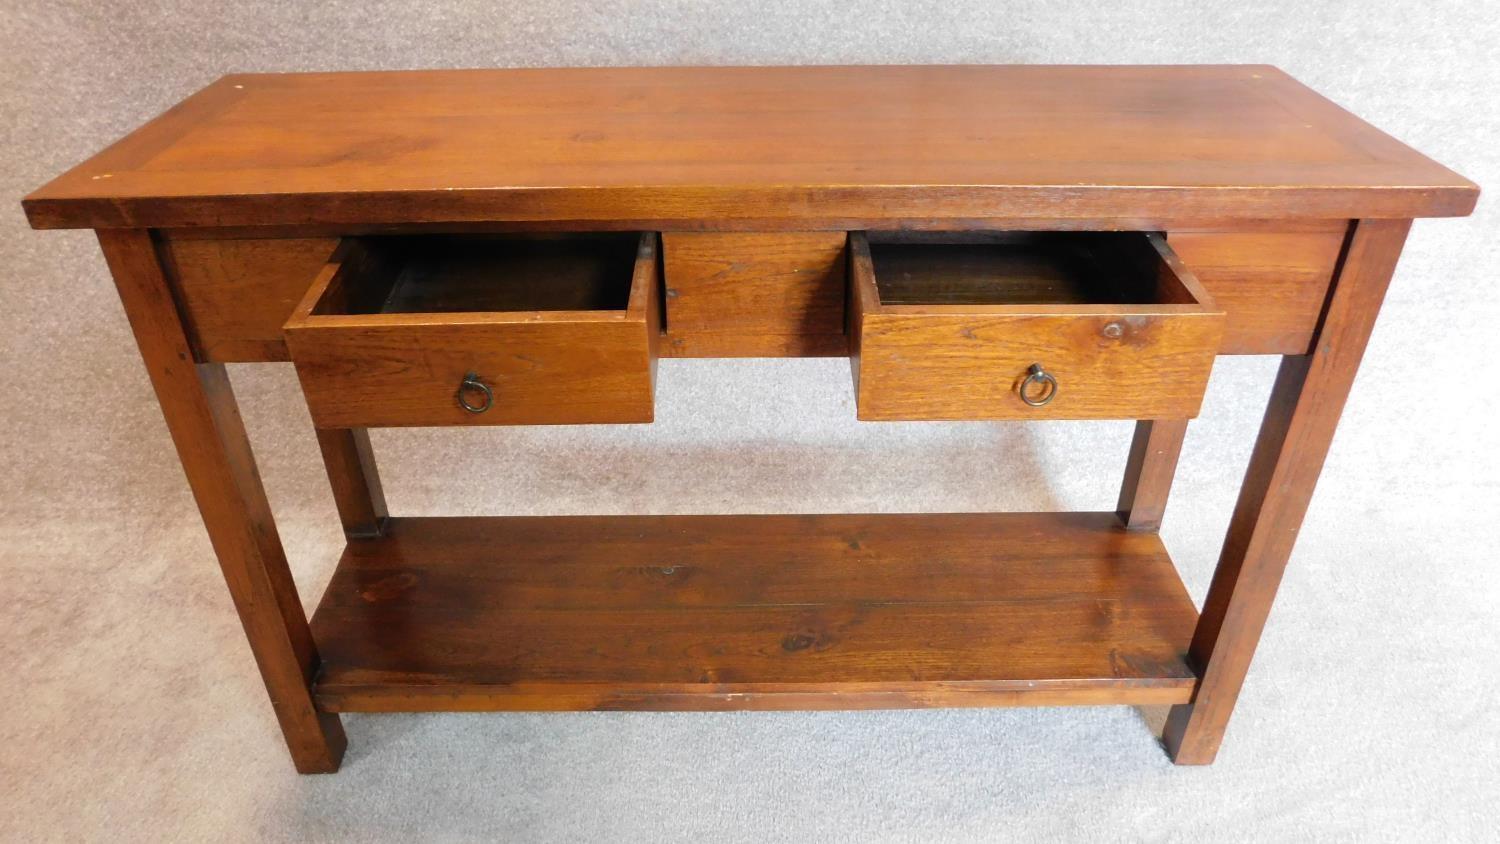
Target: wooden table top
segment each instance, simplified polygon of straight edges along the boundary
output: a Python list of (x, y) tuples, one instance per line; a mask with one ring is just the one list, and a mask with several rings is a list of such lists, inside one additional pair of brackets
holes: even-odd
[(477, 221), (633, 221), (662, 228), (754, 224), (857, 228), (881, 223), (1020, 219), (1317, 218), (1454, 216), (1473, 210), (1478, 187), (1331, 103), (1274, 67), (1264, 66), (887, 66), (879, 67), (543, 69), (227, 75), (25, 199), (24, 206), (35, 227), (329, 225)]

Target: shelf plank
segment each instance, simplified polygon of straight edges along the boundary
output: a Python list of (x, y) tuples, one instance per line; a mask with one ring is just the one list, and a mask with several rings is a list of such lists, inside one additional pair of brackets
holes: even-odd
[(1157, 535), (1124, 531), (1113, 513), (1015, 513), (1003, 514), (397, 518), (382, 538), (350, 541), (311, 625), (324, 662), (315, 688), (319, 704), (332, 711), (635, 709), (678, 710), (870, 708), (1184, 702), (1197, 680), (1184, 658), (1197, 615)]

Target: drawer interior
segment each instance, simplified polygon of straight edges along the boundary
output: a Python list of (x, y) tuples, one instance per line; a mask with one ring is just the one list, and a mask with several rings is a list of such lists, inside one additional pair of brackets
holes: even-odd
[(357, 271), (340, 273), (311, 311), (312, 315), (578, 311), (625, 311), (629, 304), (641, 235), (637, 233), (603, 233), (547, 236), (445, 235), (362, 237), (359, 250), (349, 257), (359, 263)]
[(970, 235), (869, 234), (869, 248), (880, 306), (931, 305), (1002, 306), (1011, 305), (1137, 305), (1193, 302), (1189, 292), (1171, 280), (1171, 273), (1146, 235), (1134, 232), (1005, 232)]

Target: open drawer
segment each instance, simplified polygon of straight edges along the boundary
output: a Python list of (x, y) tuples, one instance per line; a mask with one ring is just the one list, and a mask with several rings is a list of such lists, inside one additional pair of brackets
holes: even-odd
[(850, 341), (860, 420), (1006, 420), (1123, 418), (1190, 418), (1197, 414), (1223, 329), (1224, 317), (1159, 234), (1134, 232), (1015, 232), (962, 235), (867, 234), (851, 233)]
[(283, 330), (317, 428), (417, 426), (650, 422), (653, 417), (653, 387), (659, 320), (656, 234), (605, 234), (554, 236), (495, 236), (461, 235), (348, 238), (341, 243)]

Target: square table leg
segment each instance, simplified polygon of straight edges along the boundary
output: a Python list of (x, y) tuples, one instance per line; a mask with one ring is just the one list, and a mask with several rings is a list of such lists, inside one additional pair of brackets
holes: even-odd
[(340, 518), (347, 536), (351, 538), (375, 538), (383, 533), (388, 513), (367, 429), (318, 429), (316, 433)]
[(318, 710), (310, 688), (320, 661), (283, 550), (224, 365), (196, 362), (151, 232), (144, 230), (99, 230), (98, 237), (190, 485), (297, 770), (306, 774), (337, 771), (347, 742), (338, 715)]
[(1170, 419), (1166, 420), (1139, 420), (1137, 424), (1130, 450), (1117, 508), (1122, 523), (1130, 530), (1155, 531), (1160, 528), (1170, 489), (1187, 429), (1188, 419)]
[(1189, 654), (1201, 677), (1192, 702), (1171, 708), (1162, 739), (1177, 764), (1209, 764), (1214, 760), (1300, 528), (1339, 419), (1410, 226), (1410, 220), (1361, 220), (1354, 224), (1332, 284), (1310, 354), (1283, 358)]

